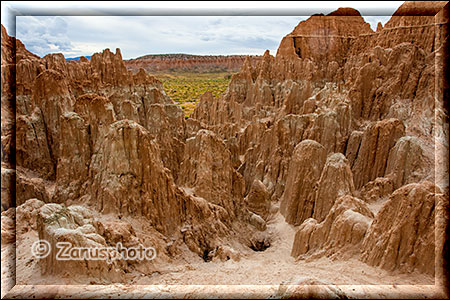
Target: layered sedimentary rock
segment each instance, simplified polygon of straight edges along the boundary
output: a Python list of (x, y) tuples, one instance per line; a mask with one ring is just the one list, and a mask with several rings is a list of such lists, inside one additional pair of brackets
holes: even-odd
[(53, 183), (50, 181), (42, 179), (39, 175), (21, 167), (18, 167), (16, 171), (15, 183), (16, 199), (16, 206), (23, 204), (27, 200), (35, 197), (45, 202), (49, 202), (50, 199), (49, 186)]
[(368, 203), (377, 201), (378, 200), (383, 199), (389, 196), (394, 190), (394, 186), (392, 180), (388, 178), (384, 177), (379, 177), (374, 180), (369, 182), (362, 187), (359, 193), (361, 198), (368, 202)]
[(242, 177), (232, 166), (231, 154), (223, 142), (213, 132), (206, 130), (199, 130), (197, 135), (188, 139), (186, 143), (184, 158), (180, 168), (180, 174), (178, 180), (178, 185), (191, 189), (194, 195), (201, 197), (212, 203), (223, 207), (232, 216), (240, 215), (238, 209), (242, 209), (241, 203), (243, 199), (243, 182)]
[(135, 122), (127, 120), (122, 120), (112, 124), (99, 146), (98, 152), (93, 155), (89, 173), (91, 185), (89, 189), (90, 202), (100, 211), (106, 213), (114, 213), (122, 215), (145, 216), (157, 230), (166, 233), (173, 233), (181, 221), (180, 214), (180, 209), (182, 193), (175, 187), (173, 178), (162, 163), (158, 145), (152, 140), (147, 130)]
[(15, 52), (16, 39), (8, 35), (4, 26), (2, 24), (1, 29), (1, 170), (1, 196), (2, 212), (15, 205), (15, 201), (14, 197), (15, 191), (14, 187), (15, 183), (15, 150), (16, 146), (15, 115), (15, 72), (16, 50)]
[[(16, 67), (16, 39), (8, 35), (4, 26), (2, 24), (1, 29), (1, 111), (1, 121), (2, 169), (4, 168), (13, 169), (15, 160), (14, 157), (15, 141), (14, 137), (15, 131), (14, 124), (16, 104), (15, 101), (15, 90), (16, 86), (15, 77)], [(21, 51), (22, 55), (32, 54), (27, 51)], [(17, 41), (19, 48), (24, 46), (21, 42)], [(20, 59), (20, 54), (17, 58)]]
[[(249, 212), (244, 209), (242, 215), (239, 210), (244, 202), (242, 177), (232, 167), (230, 154), (220, 138), (215, 138), (214, 146), (205, 153), (215, 152), (221, 158), (201, 159), (197, 174), (216, 176), (219, 169), (216, 162), (225, 162), (227, 166), (214, 182), (199, 182), (197, 191), (209, 191), (209, 195), (201, 193), (192, 194), (179, 188), (176, 184), (177, 177), (193, 170), (179, 171), (183, 160), (189, 161), (190, 153), (185, 158), (186, 126), (182, 110), (163, 92), (161, 83), (141, 69), (136, 75), (127, 71), (118, 48), (114, 54), (108, 49), (94, 55), (88, 60), (66, 62), (62, 54), (52, 54), (41, 58), (29, 53), (21, 43), (17, 41), (17, 90), (17, 147), (16, 155), (18, 178), (16, 188), (9, 186), (6, 182), (14, 179), (14, 170), (3, 169), (4, 164), (9, 163), (9, 152), (2, 156), (2, 184), (5, 194), (17, 190), (19, 205), (31, 198), (36, 198), (45, 203), (74, 204), (93, 207), (102, 214), (111, 214), (119, 218), (131, 216), (144, 218), (152, 230), (152, 236), (169, 238), (177, 242), (174, 251), (184, 243), (192, 251), (200, 256), (223, 243), (233, 230), (231, 224), (237, 220), (249, 224)], [(203, 141), (199, 138), (199, 143), (188, 151), (200, 153)], [(16, 42), (6, 35), (6, 31), (2, 27), (2, 39), (9, 43)], [(215, 193), (215, 184), (222, 185), (220, 202)], [(2, 210), (12, 206), (12, 200), (4, 201)], [(8, 132), (2, 134), (2, 145), (6, 146)], [(211, 169), (205, 174), (201, 168), (208, 162)], [(13, 45), (8, 44), (6, 56), (11, 56)], [(11, 101), (2, 95), (2, 110), (4, 101)], [(53, 268), (48, 261), (43, 268)], [(247, 216), (238, 220), (237, 215)], [(4, 73), (5, 81), (10, 74)]]
[(86, 123), (84, 119), (74, 112), (70, 112), (63, 115), (60, 122), (61, 126), (60, 139), (61, 146), (56, 169), (56, 179), (57, 185), (55, 193), (53, 196), (54, 202), (65, 202), (70, 199), (77, 199), (80, 195), (84, 184), (88, 178), (89, 166), (92, 153), (91, 133), (92, 127)]
[(355, 159), (352, 170), (354, 174), (355, 182), (355, 186), (357, 189), (361, 188), (364, 184), (378, 177), (383, 177), (386, 172), (386, 162), (388, 158), (390, 149), (394, 146), (398, 139), (404, 135), (404, 126), (401, 121), (394, 119), (387, 119), (374, 123), (370, 123), (367, 129), (364, 131), (358, 153)]
[(392, 178), (394, 189), (396, 189), (406, 184), (414, 182), (418, 182), (425, 177), (426, 172), (425, 169), (429, 164), (429, 158), (424, 155), (424, 150), (422, 147), (418, 138), (411, 136), (405, 136), (398, 140), (394, 147), (390, 151), (386, 168), (386, 176)]
[(27, 200), (16, 208), (16, 212), (17, 228), (16, 226), (17, 234), (19, 235), (26, 232), (37, 230), (38, 222), (38, 216), (40, 208), (46, 204), (42, 201), (36, 198), (32, 198)]
[[(138, 71), (141, 68), (149, 72), (212, 72), (238, 72), (247, 57), (243, 55), (215, 56), (214, 55), (208, 56), (181, 54), (161, 54), (159, 55), (146, 55), (133, 59), (125, 60), (125, 66), (134, 73)], [(257, 61), (261, 58), (258, 56), (251, 56), (251, 60)]]
[(263, 218), (266, 219), (268, 216), (270, 208), (270, 198), (266, 187), (260, 180), (255, 180), (252, 185), (246, 199), (247, 201), (249, 210), (259, 215)]
[(246, 193), (248, 193), (252, 184), (254, 179), (258, 179), (265, 184), (272, 199), (276, 201), (280, 198), (284, 190), (288, 174), (289, 163), (295, 147), (299, 142), (306, 138), (306, 129), (311, 125), (311, 121), (314, 116), (308, 115), (288, 115), (272, 124), (272, 121), (261, 121), (249, 124), (244, 130), (239, 140), (239, 144), (240, 154), (243, 155), (243, 160), (238, 170), (244, 177), (246, 185)]
[(16, 239), (15, 224), (15, 211), (12, 207), (7, 210), (2, 211), (1, 216), (1, 241), (2, 245), (6, 245), (9, 244), (14, 243), (15, 239)]
[(282, 40), (276, 56), (295, 57), (304, 59), (321, 60), (325, 62), (335, 61), (339, 63), (347, 57), (347, 53), (351, 48), (353, 40), (362, 34), (368, 34), (374, 32), (370, 29), (370, 25), (364, 21), (358, 11), (350, 8), (341, 8), (331, 14), (326, 16), (315, 16), (298, 24), (294, 30)]
[(15, 170), (7, 168), (2, 166), (1, 173), (1, 206), (2, 206), (1, 210), (3, 211), (13, 207), (13, 195), (15, 192), (14, 185), (15, 187)]
[(55, 163), (51, 153), (50, 147), (47, 141), (47, 136), (45, 132), (45, 126), (40, 113), (38, 110), (34, 110), (31, 115), (18, 115), (16, 123), (16, 159), (17, 165), (39, 173), (42, 178), (55, 179)]

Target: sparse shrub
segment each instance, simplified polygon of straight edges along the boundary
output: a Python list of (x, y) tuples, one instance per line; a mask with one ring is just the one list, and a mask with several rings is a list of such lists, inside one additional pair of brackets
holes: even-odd
[(200, 73), (196, 72), (186, 73), (181, 73), (169, 72), (171, 73), (160, 74), (156, 74), (156, 76), (163, 84), (166, 94), (182, 108), (185, 112), (185, 117), (187, 117), (194, 111), (195, 107), (199, 100), (201, 95), (208, 91), (212, 93), (213, 97), (218, 98), (224, 93), (227, 88), (232, 75), (228, 73)]

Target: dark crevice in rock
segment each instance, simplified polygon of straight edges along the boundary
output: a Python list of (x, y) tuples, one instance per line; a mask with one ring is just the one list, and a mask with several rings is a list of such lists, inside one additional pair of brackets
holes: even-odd
[(253, 251), (260, 252), (264, 251), (268, 248), (270, 247), (270, 243), (268, 243), (264, 241), (256, 241), (256, 242), (251, 244), (250, 247)]
[(297, 46), (297, 42), (295, 37), (294, 36), (293, 41), (295, 52), (298, 56), (300, 58), (302, 58), (301, 51), (301, 50), (300, 46)]

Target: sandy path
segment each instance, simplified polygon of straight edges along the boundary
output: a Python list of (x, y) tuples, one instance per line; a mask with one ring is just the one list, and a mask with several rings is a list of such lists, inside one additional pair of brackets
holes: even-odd
[(347, 260), (333, 261), (325, 257), (311, 261), (300, 261), (296, 262), (290, 253), (295, 232), (295, 228), (286, 223), (283, 217), (278, 213), (274, 219), (268, 223), (268, 229), (273, 235), (272, 246), (262, 252), (251, 251), (247, 254), (244, 254), (239, 262), (229, 260), (224, 262), (220, 261), (205, 262), (199, 258), (187, 263), (173, 272), (169, 272), (148, 277), (142, 277), (133, 283), (138, 284), (167, 284), (224, 285), (276, 285), (297, 282), (300, 278), (311, 277), (333, 284), (426, 284), (434, 284), (434, 277), (418, 274), (406, 274), (393, 275), (383, 270), (371, 267), (354, 258)]

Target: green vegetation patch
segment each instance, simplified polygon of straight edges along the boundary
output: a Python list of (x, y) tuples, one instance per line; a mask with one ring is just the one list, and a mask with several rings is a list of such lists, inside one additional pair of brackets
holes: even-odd
[(215, 98), (219, 98), (224, 93), (227, 88), (231, 78), (232, 73), (227, 73), (174, 73), (152, 74), (162, 82), (166, 93), (173, 100), (184, 110), (186, 118), (190, 116), (199, 100), (201, 95), (208, 91), (212, 93)]

